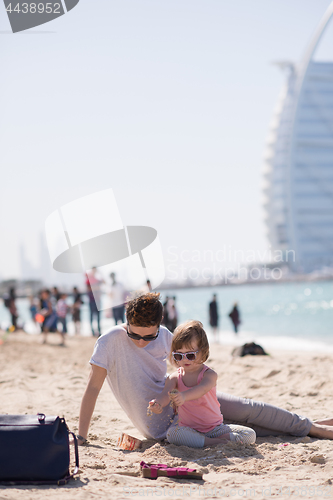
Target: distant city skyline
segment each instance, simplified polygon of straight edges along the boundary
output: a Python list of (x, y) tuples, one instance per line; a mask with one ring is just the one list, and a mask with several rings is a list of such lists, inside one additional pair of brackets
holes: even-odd
[(19, 250), (19, 274), (18, 278), (21, 280), (40, 280), (46, 286), (52, 286), (52, 285), (68, 287), (77, 286), (82, 288), (84, 284), (84, 274), (77, 274), (57, 273), (52, 267), (44, 233), (40, 233), (39, 238), (39, 245), (37, 262), (37, 266), (33, 264), (27, 255), (25, 243), (21, 242)]

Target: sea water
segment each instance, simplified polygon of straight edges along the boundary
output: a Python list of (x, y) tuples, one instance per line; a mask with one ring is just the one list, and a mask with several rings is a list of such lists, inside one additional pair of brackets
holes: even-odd
[[(230, 345), (238, 345), (248, 342), (254, 341), (261, 344), (266, 350), (278, 349), (319, 351), (326, 352), (333, 352), (333, 281), (321, 281), (311, 282), (307, 282), (232, 285), (217, 287), (183, 289), (161, 290), (161, 298), (163, 302), (166, 296), (175, 297), (179, 323), (189, 319), (196, 319), (201, 321), (207, 331), (211, 341), (213, 340), (209, 323), (208, 307), (214, 292), (217, 296), (219, 315), (219, 323), (218, 342)], [(17, 306), (21, 322), (28, 333), (38, 333), (38, 329), (31, 321), (29, 309), (29, 303), (27, 299), (17, 299)], [(242, 317), (238, 335), (234, 333), (231, 321), (228, 315), (236, 301)], [(82, 335), (91, 335), (88, 302), (82, 306)], [(10, 325), (10, 317), (7, 309), (0, 303), (0, 324), (3, 329)], [(102, 311), (101, 316), (102, 330), (103, 334), (115, 323)], [(74, 334), (74, 326), (70, 321), (69, 314), (69, 334)]]
[[(275, 348), (293, 350), (315, 350), (333, 352), (333, 281), (323, 281), (287, 283), (251, 284), (179, 290), (168, 290), (167, 296), (176, 296), (176, 303), (180, 322), (186, 319), (199, 319), (210, 333), (208, 305), (212, 298), (216, 292), (219, 312), (219, 330), (218, 339), (220, 343), (240, 345), (246, 342), (256, 341), (268, 349)], [(228, 315), (236, 301), (241, 315), (241, 323), (238, 334), (233, 333), (233, 326)]]

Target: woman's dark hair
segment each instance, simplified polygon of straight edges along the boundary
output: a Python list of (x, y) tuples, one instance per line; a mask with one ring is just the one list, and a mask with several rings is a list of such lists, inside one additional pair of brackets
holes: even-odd
[(129, 324), (140, 327), (149, 327), (157, 325), (160, 325), (163, 313), (163, 306), (159, 299), (160, 295), (159, 293), (146, 293), (137, 296), (127, 302), (126, 307), (126, 317)]

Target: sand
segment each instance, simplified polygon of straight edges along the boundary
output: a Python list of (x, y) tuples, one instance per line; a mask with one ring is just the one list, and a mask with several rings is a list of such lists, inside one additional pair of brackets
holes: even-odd
[[(159, 443), (152, 440), (144, 440), (142, 449), (133, 452), (120, 450), (115, 446), (122, 431), (138, 438), (143, 438), (118, 405), (106, 382), (98, 399), (90, 428), (89, 445), (80, 448), (80, 473), (76, 480), (62, 487), (50, 486), (0, 487), (0, 499), (88, 499), (153, 497), (186, 498), (264, 498), (273, 497), (331, 498), (333, 494), (333, 441), (283, 436), (257, 439), (256, 445), (229, 444), (198, 450)], [(64, 416), (70, 429), (77, 433), (79, 407), (89, 372), (89, 360), (95, 340), (88, 337), (69, 337), (66, 348), (58, 346), (59, 338), (55, 335), (49, 335), (50, 345), (41, 345), (41, 337), (16, 333), (9, 335), (0, 348), (0, 412), (12, 414), (33, 414), (40, 413)], [(208, 364), (219, 373), (218, 389), (237, 395), (266, 401), (313, 418), (330, 417), (333, 413), (332, 401), (333, 389), (332, 371), (333, 355), (311, 353), (273, 352), (268, 356), (232, 358), (230, 353), (233, 348), (214, 345)], [(159, 478), (155, 481), (140, 478), (139, 462), (143, 460), (150, 463), (158, 463), (195, 468), (203, 472), (203, 481)]]

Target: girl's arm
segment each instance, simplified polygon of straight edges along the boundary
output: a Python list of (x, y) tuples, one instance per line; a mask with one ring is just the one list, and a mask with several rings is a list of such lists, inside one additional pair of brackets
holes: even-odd
[(157, 414), (161, 413), (164, 407), (168, 405), (170, 401), (169, 392), (170, 391), (176, 388), (178, 375), (176, 371), (168, 377), (166, 379), (164, 388), (162, 392), (158, 397), (158, 399), (154, 399), (149, 402), (149, 407), (153, 413)]
[(195, 400), (199, 398), (211, 390), (216, 385), (217, 381), (217, 373), (211, 369), (209, 369), (204, 373), (202, 381), (197, 385), (191, 388), (186, 391), (170, 395), (170, 399), (179, 407), (187, 401)]

